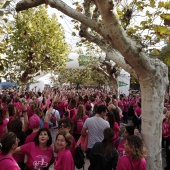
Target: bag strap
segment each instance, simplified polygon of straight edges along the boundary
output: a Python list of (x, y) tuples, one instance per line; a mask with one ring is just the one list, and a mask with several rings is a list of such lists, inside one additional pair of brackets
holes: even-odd
[(5, 160), (8, 159), (12, 161), (14, 161), (10, 158), (4, 158), (0, 160), (1, 163), (4, 159)]

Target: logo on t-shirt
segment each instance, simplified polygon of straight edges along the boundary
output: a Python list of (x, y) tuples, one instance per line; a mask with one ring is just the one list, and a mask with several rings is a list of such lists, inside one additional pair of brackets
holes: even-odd
[(40, 155), (36, 156), (36, 159), (33, 163), (34, 169), (41, 170), (46, 167), (48, 166), (48, 162), (46, 162), (46, 159), (48, 159), (48, 157), (43, 155)]

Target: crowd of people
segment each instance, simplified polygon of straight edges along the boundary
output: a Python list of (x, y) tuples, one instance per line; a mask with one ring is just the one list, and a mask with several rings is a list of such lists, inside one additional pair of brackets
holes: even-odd
[[(31, 91), (25, 91), (23, 95), (19, 95), (17, 90), (9, 89), (11, 90), (1, 91), (0, 100), (0, 167), (4, 170), (37, 170), (43, 170), (48, 169), (52, 164), (55, 170), (75, 170), (74, 159), (75, 149), (80, 144), (85, 154), (90, 163), (89, 170), (131, 170), (135, 169), (142, 170), (146, 170), (146, 159), (147, 154), (146, 149), (142, 140), (139, 136), (141, 129), (142, 110), (141, 105), (140, 93), (134, 94), (130, 94), (129, 96), (121, 95), (119, 99), (111, 92), (101, 89), (88, 88), (74, 89), (45, 88), (42, 92), (36, 91), (36, 87)], [(164, 112), (162, 146), (166, 141), (167, 160), (170, 154), (168, 149), (170, 144), (169, 139), (170, 131), (167, 131), (167, 126), (170, 130), (170, 105), (165, 102), (165, 107)], [(128, 125), (129, 118), (133, 121), (133, 125)]]

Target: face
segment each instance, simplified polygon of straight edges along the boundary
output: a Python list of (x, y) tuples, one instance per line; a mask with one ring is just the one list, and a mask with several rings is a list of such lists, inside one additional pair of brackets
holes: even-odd
[(129, 134), (126, 130), (126, 128), (123, 133), (123, 137), (126, 138), (130, 135)]
[(67, 145), (67, 143), (63, 135), (58, 135), (58, 136), (55, 142), (55, 147), (57, 151), (61, 151), (65, 149)]
[(69, 132), (71, 130), (65, 123), (61, 123), (61, 125), (59, 127), (59, 132), (65, 131)]
[(125, 153), (126, 152), (130, 152), (131, 150), (127, 140), (126, 140), (124, 144)]
[(46, 144), (49, 139), (48, 133), (46, 131), (42, 131), (39, 136), (39, 143), (42, 144)]
[(18, 144), (20, 140), (17, 138), (16, 139), (16, 140), (14, 144), (13, 145), (13, 149), (16, 149), (18, 146)]

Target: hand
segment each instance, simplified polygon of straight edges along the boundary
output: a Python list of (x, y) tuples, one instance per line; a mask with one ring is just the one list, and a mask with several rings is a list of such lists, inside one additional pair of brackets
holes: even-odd
[(22, 103), (22, 107), (23, 111), (27, 110), (27, 106), (28, 108), (27, 103)]

